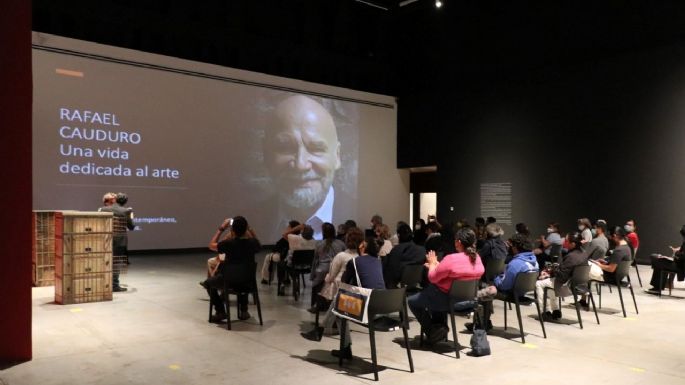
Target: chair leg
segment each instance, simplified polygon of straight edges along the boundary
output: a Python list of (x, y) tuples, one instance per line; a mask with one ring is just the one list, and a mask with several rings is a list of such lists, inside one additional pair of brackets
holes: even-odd
[[(538, 302), (537, 294), (538, 293), (534, 292), (535, 304), (539, 320), (540, 323), (542, 328), (543, 333), (543, 337), (546, 338), (546, 331), (544, 323), (542, 319), (542, 314), (541, 316), (540, 308)], [(519, 318), (520, 320), (520, 315)]]
[(668, 273), (667, 278), (667, 282), (669, 286), (669, 296), (673, 295), (672, 294), (672, 291), (673, 285), (675, 278), (675, 273)]
[(226, 303), (227, 323), (227, 330), (231, 330), (231, 321), (230, 302), (230, 298), (229, 294), (225, 293), (226, 299), (225, 301)]
[(405, 313), (401, 315), (402, 319), (403, 319), (402, 323), (402, 327), (405, 345), (406, 350), (410, 368), (410, 372), (414, 372), (413, 360), (411, 354), (411, 348), (409, 344), (409, 340), (406, 319), (407, 319), (406, 310)]
[[(664, 277), (665, 271), (661, 269), (659, 279), (660, 288), (659, 292), (658, 297), (661, 298), (663, 289), (664, 289), (663, 285), (664, 281)], [(670, 292), (669, 290), (669, 294), (670, 296)]]
[(260, 324), (261, 325), (263, 326), (262, 314), (261, 309), (261, 303), (259, 297), (258, 290), (254, 289), (256, 290), (253, 293), (253, 298), (255, 303), (257, 307), (258, 312), (258, 316)]
[[(519, 303), (517, 298), (516, 297), (515, 308), (516, 306), (516, 311), (520, 333), (522, 339), (522, 343), (525, 344), (525, 338), (523, 329), (522, 322), (520, 307)], [(539, 305), (536, 304), (537, 308), (539, 314)]]
[(377, 381), (379, 380), (378, 376), (377, 359), (375, 339), (375, 332), (373, 326), (374, 325), (369, 325), (369, 335), (371, 351), (372, 365), (372, 369), (374, 373), (374, 380)]
[(638, 280), (640, 287), (644, 287), (643, 286), (641, 282), (641, 279), (637, 262), (635, 262), (635, 266), (634, 266), (636, 270), (636, 275), (637, 273)]
[(345, 327), (347, 327), (347, 320), (343, 318), (338, 318), (339, 322), (340, 339), (339, 350), (340, 348), (340, 353), (338, 363), (340, 367), (342, 367), (343, 359), (343, 355), (342, 353), (344, 348), (345, 340)]
[(543, 312), (546, 312), (547, 310), (547, 300), (548, 298), (547, 293), (547, 289), (549, 289), (545, 287), (543, 291)]
[(602, 300), (601, 289), (602, 285), (598, 283), (597, 282), (596, 287), (599, 298), (599, 307), (601, 310), (602, 306)]
[[(456, 358), (459, 359), (460, 357), (459, 344), (458, 344), (456, 328), (455, 317), (454, 312), (451, 305), (450, 313), (451, 325), (453, 337), (453, 343), (455, 350), (456, 354)], [(476, 320), (474, 317), (474, 328), (475, 330)]]
[(595, 305), (594, 297), (591, 290), (591, 285), (592, 284), (588, 283), (588, 288), (589, 298), (590, 298), (594, 313), (595, 313), (597, 324), (600, 324), (600, 321), (599, 321), (597, 309)]
[(626, 318), (627, 317), (624, 303), (622, 293), (620, 282), (619, 282), (617, 286), (617, 288), (619, 295), (620, 300), (622, 308), (622, 310), (624, 318)]
[(301, 273), (301, 276), (302, 286), (304, 290), (306, 287), (306, 283), (305, 274), (303, 273)]
[(505, 300), (504, 305), (504, 330), (507, 330), (507, 303)]
[(583, 329), (583, 327), (581, 315), (580, 310), (580, 306), (577, 293), (575, 289), (576, 288), (572, 288), (572, 293), (574, 298), (575, 306), (576, 311), (579, 323), (580, 329)]
[(639, 314), (637, 306), (636, 299), (634, 295), (634, 290), (633, 292), (632, 284), (630, 284), (630, 279), (628, 278), (630, 292), (634, 303), (636, 314)]
[(208, 322), (211, 322), (212, 311), (212, 307), (211, 298), (209, 302), (209, 307)]

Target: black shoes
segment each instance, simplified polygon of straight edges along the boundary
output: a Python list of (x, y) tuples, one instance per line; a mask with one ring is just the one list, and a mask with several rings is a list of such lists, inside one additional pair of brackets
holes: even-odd
[(246, 308), (244, 309), (239, 309), (238, 314), (238, 319), (241, 320), (246, 320), (252, 317)]
[(283, 286), (279, 286), (277, 293), (277, 296), (285, 296), (285, 287)]
[(302, 337), (308, 340), (319, 342), (322, 338), (324, 329), (323, 327), (317, 327), (311, 330), (312, 331), (300, 333)]
[(123, 287), (117, 286), (112, 289), (113, 292), (126, 292), (127, 290), (128, 289)]
[(542, 320), (546, 322), (555, 321), (561, 318), (562, 314), (560, 310), (555, 310), (552, 312), (547, 311), (542, 314)]
[(427, 333), (427, 338), (426, 340), (429, 345), (434, 345), (447, 339), (447, 335), (449, 330), (447, 326), (443, 325), (433, 325)]
[(199, 284), (201, 286), (206, 290), (209, 290), (209, 285), (208, 287), (207, 282), (205, 279), (204, 281), (200, 281)]
[(215, 323), (221, 323), (222, 321), (227, 319), (227, 317), (226, 313), (216, 313), (210, 317), (210, 322)]
[(580, 300), (579, 303), (581, 307), (584, 311), (589, 311), (589, 305), (585, 299), (584, 298)]
[(341, 350), (332, 350), (331, 353), (334, 357), (341, 357), (341, 355), (343, 359), (346, 359), (351, 360), (352, 358), (351, 346), (348, 346), (341, 351)]
[(645, 293), (655, 295), (660, 295), (661, 292), (657, 289), (653, 287), (652, 288), (644, 290)]
[(262, 279), (261, 282), (261, 284), (265, 285), (269, 285), (269, 281), (265, 279)]
[[(493, 329), (493, 325), (490, 319), (489, 321), (489, 318), (486, 324), (486, 329), (485, 327), (486, 332), (491, 330)], [(468, 331), (473, 332), (474, 324), (475, 323), (465, 323), (465, 326)]]

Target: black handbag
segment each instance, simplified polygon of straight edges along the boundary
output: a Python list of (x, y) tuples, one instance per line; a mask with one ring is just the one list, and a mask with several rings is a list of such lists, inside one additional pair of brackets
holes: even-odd
[(487, 339), (487, 332), (483, 329), (474, 329), (470, 341), (471, 349), (472, 349), (469, 355), (477, 357), (490, 355), (491, 351), (489, 343)]

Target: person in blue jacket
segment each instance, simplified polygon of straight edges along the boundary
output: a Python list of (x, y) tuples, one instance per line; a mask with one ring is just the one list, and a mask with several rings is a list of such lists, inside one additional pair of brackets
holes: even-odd
[(532, 244), (528, 237), (523, 234), (515, 234), (508, 240), (508, 246), (510, 254), (514, 256), (507, 266), (506, 271), (495, 278), (494, 283), (498, 291), (506, 292), (513, 289), (516, 277), (518, 273), (529, 272), (533, 271), (538, 273), (539, 267), (536, 257), (532, 251)]

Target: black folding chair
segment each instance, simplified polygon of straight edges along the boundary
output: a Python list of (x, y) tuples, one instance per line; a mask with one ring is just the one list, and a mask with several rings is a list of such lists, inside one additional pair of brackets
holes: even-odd
[(405, 265), (402, 269), (400, 281), (400, 286), (405, 287), (407, 293), (413, 293), (421, 291), (421, 285), (425, 268), (423, 265)]
[[(516, 277), (513, 289), (508, 292), (501, 292), (496, 295), (495, 299), (500, 300), (504, 302), (504, 313), (505, 331), (507, 328), (507, 303), (513, 303), (515, 304), (522, 343), (525, 343), (525, 339), (521, 315), (520, 305), (522, 304), (527, 306), (534, 302), (536, 307), (540, 324), (542, 328), (544, 338), (546, 338), (546, 332), (539, 305), (537, 299), (537, 294), (535, 290), (538, 274), (539, 273), (534, 271), (532, 272), (518, 273)], [(532, 291), (535, 299), (532, 299), (524, 296)]]
[(633, 257), (632, 266), (635, 267), (636, 272), (638, 280), (640, 287), (643, 287), (641, 280), (641, 279), (638, 266), (636, 257), (637, 255), (638, 249), (635, 249), (633, 255)]
[[(674, 279), (678, 272), (677, 270), (663, 269), (660, 272), (660, 282), (663, 283), (668, 286), (669, 294), (670, 297), (672, 294), (672, 288)], [(662, 287), (662, 290), (659, 291), (659, 298), (661, 298), (663, 289), (666, 287)], [(666, 279), (666, 281), (663, 280)]]
[[(254, 264), (238, 264), (226, 266), (224, 273), (224, 289), (223, 298), (226, 304), (227, 320), (227, 330), (231, 330), (230, 295), (252, 294), (254, 303), (257, 307), (258, 312), (259, 324), (263, 325), (261, 306), (256, 278), (256, 263)], [(239, 305), (236, 300), (237, 310)]]
[[(380, 315), (386, 315), (394, 313), (399, 313), (400, 319), (400, 326), (402, 329), (410, 370), (413, 374), (414, 369), (408, 335), (408, 316), (407, 307), (405, 299), (405, 287), (397, 289), (391, 289), (385, 290), (373, 289), (368, 307), (368, 314), (369, 324), (362, 324), (358, 322), (339, 317), (340, 323), (339, 327), (341, 332), (340, 345), (341, 352), (345, 345), (345, 336), (344, 330), (348, 327), (347, 322), (349, 321), (367, 328), (369, 332), (370, 345), (371, 349), (372, 367), (374, 374), (374, 380), (378, 381), (377, 357), (375, 339), (375, 330), (373, 321)], [(341, 353), (339, 358), (339, 366), (342, 366), (343, 358)]]
[(599, 307), (601, 310), (602, 304), (601, 291), (601, 287), (606, 285), (610, 288), (613, 286), (617, 287), (622, 308), (623, 316), (627, 317), (621, 288), (624, 278), (627, 279), (628, 286), (634, 303), (636, 314), (639, 314), (636, 301), (629, 274), (632, 261), (628, 260), (619, 262), (614, 273), (615, 281), (611, 282), (592, 280), (590, 282), (594, 282), (597, 286), (597, 290), (599, 297)]
[(489, 259), (485, 267), (485, 271), (483, 275), (483, 281), (486, 283), (492, 284), (495, 278), (505, 270), (505, 259)]
[[(454, 310), (457, 303), (469, 301), (474, 301), (475, 304), (476, 293), (480, 280), (463, 281), (455, 280), (452, 283), (449, 293), (449, 303), (452, 333), (453, 337), (453, 342), (456, 353), (456, 358), (460, 358), (459, 343), (458, 343), (455, 319), (456, 314), (464, 315), (471, 312), (473, 310), (469, 310), (464, 312), (458, 312)], [(476, 316), (474, 319), (474, 325), (479, 321)], [(474, 314), (478, 314), (475, 310)]]
[(291, 270), (292, 274), (293, 296), (296, 301), (299, 299), (300, 291), (300, 281), (302, 284), (303, 289), (306, 288), (305, 275), (311, 273), (312, 264), (315, 254), (315, 250), (293, 250)]
[[(576, 311), (580, 328), (583, 329), (583, 327), (580, 309), (579, 297), (587, 293), (589, 295), (596, 318), (597, 324), (600, 324), (597, 311), (592, 293), (590, 288), (589, 281), (590, 266), (586, 264), (574, 267), (572, 276), (568, 285), (574, 298), (575, 306)], [(543, 312), (546, 311), (548, 290), (554, 290), (554, 287), (546, 287), (544, 291), (543, 300)], [(559, 307), (561, 307), (561, 295), (558, 297)]]
[(555, 244), (551, 246), (549, 256), (552, 262), (557, 262), (561, 256), (562, 252), (563, 245), (559, 244)]

